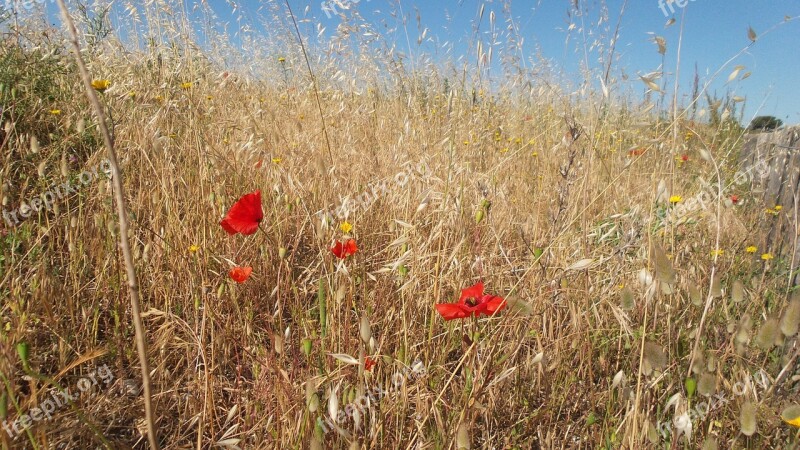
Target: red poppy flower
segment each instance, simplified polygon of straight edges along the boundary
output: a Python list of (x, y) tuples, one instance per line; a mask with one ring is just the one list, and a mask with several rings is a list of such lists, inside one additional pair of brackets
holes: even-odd
[(689, 158), (688, 154), (684, 154), (680, 156), (682, 162), (686, 162), (690, 159)]
[(245, 235), (251, 235), (257, 231), (259, 223), (263, 218), (260, 189), (241, 197), (230, 209), (220, 224), (227, 233), (231, 235), (238, 233)]
[(463, 289), (460, 297), (458, 303), (442, 304), (435, 305), (436, 309), (445, 320), (464, 318), (474, 315), (479, 316), (480, 314), (493, 315), (504, 308), (506, 304), (505, 300), (501, 297), (484, 294), (484, 287), (482, 282), (479, 282), (473, 286)]
[(628, 153), (629, 158), (630, 157), (635, 156), (640, 156), (645, 153), (646, 149), (642, 148), (638, 148), (631, 150)]
[(252, 267), (242, 267), (238, 266), (231, 269), (229, 273), (230, 278), (238, 283), (242, 283), (246, 281), (250, 276), (252, 272)]
[(256, 167), (254, 168), (261, 168), (263, 163), (263, 159), (261, 159), (257, 161), (254, 166)]
[(348, 239), (344, 244), (338, 240), (335, 244), (331, 249), (332, 253), (338, 258), (343, 259), (347, 257), (356, 253), (358, 249), (355, 239)]
[(738, 204), (739, 200), (739, 198), (736, 194), (730, 196), (730, 200), (731, 200), (733, 204)]
[(372, 367), (377, 364), (377, 361), (374, 360), (369, 357), (365, 357), (365, 370), (367, 371), (371, 371)]

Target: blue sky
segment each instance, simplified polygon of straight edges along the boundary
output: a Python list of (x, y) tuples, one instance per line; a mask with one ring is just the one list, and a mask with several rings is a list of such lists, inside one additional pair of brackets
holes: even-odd
[[(744, 121), (756, 114), (777, 116), (789, 125), (800, 122), (800, 19), (784, 22), (784, 17), (800, 17), (800, 0), (687, 0), (684, 8), (673, 5), (675, 13), (665, 16), (657, 0), (629, 0), (620, 25), (620, 38), (615, 48), (620, 60), (614, 62), (615, 75), (625, 74), (629, 77), (612, 88), (617, 92), (643, 94), (646, 86), (636, 76), (658, 70), (662, 58), (651, 36), (663, 36), (667, 42), (665, 71), (671, 93), (677, 57), (678, 38), (683, 25), (680, 75), (681, 97), (686, 98), (691, 91), (696, 63), (702, 83), (748, 44), (747, 29), (751, 26), (759, 36), (757, 42), (720, 73), (708, 90), (720, 97), (728, 93), (747, 98)], [(407, 51), (410, 41), (412, 53), (425, 51), (442, 60), (441, 44), (448, 41), (452, 46), (450, 57), (476, 59), (472, 39), (480, 8), (484, 5), (484, 14), (480, 26), (481, 39), (488, 43), (489, 15), (494, 11), (498, 29), (505, 29), (503, 2), (471, 0), (424, 1), (406, 0), (339, 0), (348, 3), (401, 51)], [(594, 68), (598, 68), (597, 53), (584, 54), (584, 40), (590, 43), (595, 39), (608, 44), (608, 37), (580, 33), (582, 24), (588, 31), (616, 27), (623, 0), (608, 0), (608, 22), (598, 27), (597, 21), (602, 3), (597, 0), (576, 0), (588, 14), (583, 18), (569, 13), (574, 0), (529, 0), (512, 2), (510, 14), (524, 43), (523, 52), (526, 58), (539, 53), (576, 83), (582, 80), (580, 68), (585, 60)], [(285, 11), (283, 0), (208, 0), (208, 4), (219, 15), (218, 20), (234, 32), (238, 24), (231, 12), (231, 1), (237, 3), (238, 15), (257, 29), (261, 27), (253, 16), (271, 17), (271, 11)], [(302, 19), (301, 30), (305, 36), (315, 36), (317, 24), (322, 24), (330, 35), (342, 20), (336, 15), (326, 16), (319, 1), (289, 0), (296, 15)], [(746, 67), (739, 74), (752, 73), (747, 79), (727, 82), (728, 76), (738, 64)], [(418, 48), (416, 42), (423, 28), (428, 28), (425, 42)], [(666, 21), (672, 17), (678, 19), (675, 24), (665, 28)], [(422, 26), (418, 29), (416, 21), (418, 13)], [(283, 25), (275, 29), (285, 34)], [(401, 17), (408, 19), (403, 28)]]
[[(621, 59), (614, 66), (622, 69), (630, 77), (626, 87), (644, 91), (644, 86), (635, 75), (656, 71), (662, 61), (649, 31), (667, 39), (665, 66), (667, 75), (675, 74), (678, 40), (683, 20), (683, 39), (681, 52), (680, 83), (683, 95), (691, 93), (695, 64), (701, 79), (707, 79), (732, 57), (749, 44), (748, 28), (752, 27), (760, 37), (754, 45), (722, 71), (710, 87), (711, 92), (721, 96), (730, 91), (747, 99), (745, 121), (755, 114), (776, 116), (788, 123), (800, 123), (800, 20), (784, 21), (784, 17), (800, 17), (800, 0), (689, 0), (683, 9), (674, 4), (675, 14), (664, 15), (657, 0), (630, 0), (621, 22), (619, 41), (616, 48)], [(406, 36), (396, 13), (401, 9), (408, 20), (406, 27), (413, 50), (419, 33), (416, 23), (417, 9), (423, 26), (429, 28), (428, 35), (441, 42), (454, 42), (454, 52), (466, 52), (481, 5), (486, 5), (481, 30), (487, 30), (490, 11), (495, 11), (499, 28), (504, 26), (503, 3), (472, 0), (456, 1), (412, 1), (363, 0), (352, 6), (366, 19), (376, 24), (385, 23), (398, 26), (393, 37), (401, 50), (406, 48)], [(524, 40), (523, 53), (529, 55), (537, 50), (578, 80), (583, 59), (584, 38), (575, 30), (567, 31), (570, 23), (595, 29), (600, 4), (596, 1), (580, 2), (588, 5), (589, 15), (582, 18), (568, 15), (572, 1), (564, 0), (514, 1), (510, 11)], [(309, 13), (331, 30), (341, 21), (337, 16), (326, 17), (318, 1), (312, 2), (289, 0), (294, 10), (301, 13), (309, 5)], [(608, 1), (609, 27), (616, 27), (623, 1)], [(752, 72), (748, 79), (727, 83), (728, 76), (738, 64), (746, 67), (740, 74)], [(675, 25), (664, 28), (670, 17), (678, 19)], [(589, 56), (589, 63), (596, 66), (596, 58)], [(674, 79), (669, 78), (670, 91)]]
[[(690, 94), (696, 65), (701, 79), (706, 79), (748, 44), (747, 29), (751, 26), (759, 36), (755, 44), (719, 74), (718, 81), (711, 84), (710, 91), (720, 96), (729, 91), (747, 98), (746, 119), (755, 114), (774, 115), (789, 123), (800, 123), (800, 19), (784, 23), (784, 16), (800, 17), (800, 1), (753, 0), (690, 0), (684, 9), (674, 5), (675, 13), (665, 17), (657, 0), (630, 0), (621, 22), (620, 38), (616, 48), (621, 58), (615, 65), (629, 75), (629, 88), (644, 90), (644, 86), (634, 75), (655, 71), (661, 63), (661, 57), (649, 31), (667, 39), (666, 74), (675, 74), (678, 39), (683, 19), (683, 40), (681, 52), (680, 83), (684, 94)], [(524, 40), (523, 53), (530, 54), (537, 50), (577, 79), (584, 59), (584, 37), (577, 32), (583, 22), (590, 29), (597, 22), (599, 2), (589, 2), (589, 15), (582, 18), (568, 15), (572, 1), (560, 0), (520, 1), (512, 3), (511, 13)], [(465, 51), (481, 6), (485, 5), (482, 28), (486, 29), (490, 11), (494, 11), (502, 28), (502, 3), (467, 0), (462, 2), (400, 1), (403, 11), (410, 19), (407, 28), (413, 46), (418, 33), (414, 18), (418, 8), (422, 22), (439, 41), (460, 42), (461, 52)], [(394, 8), (386, 0), (363, 0), (354, 6), (368, 21), (398, 21), (387, 13)], [(623, 1), (608, 1), (609, 26), (613, 29), (616, 25)], [(318, 1), (310, 5), (320, 20), (331, 29), (339, 21), (339, 17), (326, 18)], [(738, 64), (746, 67), (740, 73), (752, 72), (746, 80), (727, 83), (728, 76)], [(406, 35), (399, 29), (395, 36), (401, 49)], [(674, 25), (664, 28), (669, 17), (678, 19)], [(296, 1), (296, 9), (301, 10), (309, 3)], [(576, 23), (576, 30), (567, 31), (570, 23)], [(778, 24), (782, 24), (768, 34), (761, 34)], [(589, 56), (590, 65), (596, 65), (596, 59)]]

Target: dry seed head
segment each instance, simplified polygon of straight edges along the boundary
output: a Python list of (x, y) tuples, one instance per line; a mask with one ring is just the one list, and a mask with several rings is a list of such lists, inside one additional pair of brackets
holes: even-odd
[(359, 332), (360, 330), (360, 336), (362, 340), (365, 344), (368, 344), (372, 336), (371, 328), (370, 323), (368, 316), (365, 314), (361, 316)]
[(662, 347), (656, 343), (650, 342), (646, 342), (644, 346), (644, 353), (645, 367), (651, 370), (646, 370), (646, 375), (653, 370), (659, 370), (667, 365), (667, 358)]
[(740, 431), (746, 436), (752, 436), (756, 432), (757, 424), (757, 413), (755, 405), (749, 401), (742, 405), (740, 413)]
[(657, 245), (653, 245), (651, 254), (654, 260), (656, 278), (663, 283), (670, 285), (675, 284), (675, 271), (671, 263), (662, 248)]
[(615, 388), (619, 386), (625, 382), (625, 376), (624, 371), (620, 370), (614, 377), (612, 383), (612, 387)]
[(31, 136), (30, 145), (30, 151), (35, 154), (39, 152), (40, 148), (38, 140), (35, 136)]
[(800, 296), (796, 292), (793, 296), (782, 316), (780, 325), (781, 331), (786, 337), (791, 337), (795, 335), (800, 327)]
[(735, 338), (736, 343), (743, 345), (749, 343), (752, 329), (752, 320), (749, 314), (745, 314), (740, 321), (738, 329)]
[(459, 450), (471, 450), (471, 440), (469, 434), (469, 429), (467, 423), (463, 422), (459, 426), (456, 435), (456, 448)]
[(700, 376), (697, 386), (698, 393), (705, 396), (709, 396), (713, 395), (716, 389), (716, 375), (709, 373), (705, 373)]
[(335, 388), (330, 388), (328, 398), (328, 411), (329, 417), (335, 418), (338, 416), (339, 406), (338, 390), (338, 386)]
[(319, 398), (316, 392), (316, 381), (312, 378), (305, 383), (305, 390), (306, 404), (309, 411), (313, 413), (318, 410), (319, 406)]
[(741, 281), (735, 280), (732, 285), (731, 294), (732, 299), (734, 303), (741, 303), (744, 299), (744, 286)]
[(689, 296), (693, 305), (698, 306), (702, 306), (702, 294), (700, 290), (696, 284), (690, 281), (688, 285), (688, 290)]
[(722, 296), (722, 288), (719, 274), (715, 274), (711, 282), (711, 293), (712, 297), (718, 297)]
[(37, 173), (40, 178), (43, 178), (45, 175), (46, 165), (46, 161), (41, 161), (37, 167)]
[(718, 449), (718, 445), (716, 439), (713, 437), (708, 437), (704, 442), (702, 448), (702, 450), (716, 450)]
[(698, 374), (703, 370), (704, 362), (704, 351), (700, 350), (702, 351), (697, 352), (697, 353), (692, 364), (692, 371), (694, 374)]
[(758, 347), (764, 350), (770, 350), (774, 345), (779, 333), (779, 324), (777, 319), (769, 319), (763, 323), (756, 336), (755, 342)]
[(80, 134), (82, 134), (85, 130), (85, 120), (84, 118), (80, 118), (77, 122), (76, 127), (76, 131)]
[(706, 367), (708, 372), (714, 372), (716, 369), (716, 362), (717, 362), (715, 353), (713, 352), (708, 352), (706, 360), (707, 360), (707, 367)]
[(61, 175), (66, 178), (69, 174), (69, 170), (66, 153), (62, 153), (60, 164), (60, 169)]

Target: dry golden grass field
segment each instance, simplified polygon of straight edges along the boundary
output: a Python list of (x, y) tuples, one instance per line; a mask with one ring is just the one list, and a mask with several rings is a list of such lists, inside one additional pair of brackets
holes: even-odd
[[(47, 17), (0, 12), (3, 35), (0, 45), (0, 146), (3, 220), (0, 224), (0, 437), (3, 449), (335, 449), (798, 448), (800, 444), (800, 298), (792, 288), (799, 262), (778, 244), (795, 245), (799, 222), (793, 205), (771, 205), (755, 186), (762, 171), (742, 167), (739, 155), (746, 133), (734, 93), (717, 97), (700, 83), (690, 100), (678, 106), (672, 85), (655, 75), (621, 81), (614, 65), (614, 25), (596, 29), (611, 73), (569, 79), (545, 61), (531, 69), (512, 49), (490, 54), (477, 40), (469, 50), (504, 67), (487, 83), (482, 66), (448, 54), (449, 64), (419, 55), (410, 63), (381, 33), (353, 15), (323, 42), (302, 10), (290, 12), (282, 2), (264, 2), (261, 21), (280, 31), (278, 39), (240, 34), (244, 52), (209, 25), (203, 42), (194, 36), (207, 22), (188, 20), (191, 5), (170, 1), (138, 3), (144, 22), (131, 18), (124, 32), (99, 12), (70, 7), (87, 73), (82, 77), (68, 30)], [(501, 40), (514, 43), (501, 18), (480, 14), (482, 23), (498, 22)], [(742, 76), (728, 64), (715, 77)], [(756, 41), (742, 33), (743, 52)]]

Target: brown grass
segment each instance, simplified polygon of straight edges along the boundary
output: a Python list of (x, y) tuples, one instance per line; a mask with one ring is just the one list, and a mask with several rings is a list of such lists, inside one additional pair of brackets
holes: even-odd
[[(111, 37), (86, 54), (91, 73), (114, 84), (100, 97), (112, 120), (131, 226), (130, 239), (140, 284), (157, 426), (162, 448), (636, 448), (699, 447), (712, 436), (722, 448), (797, 448), (797, 432), (779, 419), (780, 412), (798, 398), (797, 337), (780, 334), (793, 262), (780, 254), (765, 262), (759, 256), (777, 247), (765, 237), (776, 221), (795, 223), (790, 204), (773, 216), (750, 186), (730, 185), (743, 132), (730, 121), (664, 117), (629, 98), (607, 99), (598, 90), (576, 100), (543, 73), (530, 76), (538, 83), (521, 84), (512, 76), (492, 90), (427, 63), (413, 76), (389, 54), (361, 66), (347, 50), (345, 75), (335, 74), (340, 60), (326, 53), (308, 55), (319, 86), (319, 102), (295, 41), (273, 43), (260, 80), (242, 72), (221, 73), (213, 52), (187, 45), (182, 51), (158, 44), (148, 52), (124, 53)], [(88, 448), (109, 440), (111, 448), (145, 448), (143, 404), (129, 301), (109, 180), (92, 180), (59, 202), (58, 211), (37, 212), (14, 228), (3, 223), (0, 244), (0, 373), (5, 386), (0, 417), (11, 420), (45, 402), (56, 383), (74, 390), (81, 379), (107, 363), (115, 378), (13, 440), (0, 431), (3, 448)], [(53, 75), (57, 97), (5, 103), (2, 149), (3, 207), (11, 209), (40, 194), (69, 177), (98, 165), (104, 156), (93, 119), (66, 54), (51, 57), (63, 71)], [(493, 317), (444, 322), (433, 305), (452, 301), (480, 279), (489, 293), (506, 297), (509, 307)], [(266, 217), (256, 235), (228, 236), (217, 222), (241, 195), (260, 188)], [(684, 203), (703, 191), (701, 180), (723, 186), (723, 197), (691, 211), (682, 221), (668, 216), (670, 195), (681, 195)], [(354, 205), (347, 218), (360, 250), (341, 262), (328, 249), (342, 234), (337, 208), (345, 202)], [(711, 408), (694, 420), (690, 441), (682, 443), (674, 426), (662, 437), (654, 429), (705, 401)], [(253, 266), (253, 277), (239, 285), (227, 277), (233, 265)], [(333, 426), (324, 419), (355, 404), (345, 421)], [(347, 76), (368, 74), (379, 64), (393, 71), (369, 76), (349, 84)], [(707, 297), (711, 299), (694, 358), (692, 352)], [(15, 350), (21, 342), (29, 346), (28, 371)], [(739, 280), (746, 300), (734, 303), (730, 290)], [(715, 387), (717, 398), (689, 392), (700, 378), (703, 393)], [(720, 277), (721, 297), (712, 295), (711, 270)], [(741, 433), (745, 415), (749, 433), (753, 413), (758, 426), (751, 437)], [(334, 162), (330, 161), (319, 108), (324, 115)], [(38, 75), (28, 71), (16, 86), (32, 85)], [(692, 302), (689, 285), (700, 287), (700, 302)], [(753, 329), (739, 339), (744, 315)], [(30, 151), (31, 135), (40, 141), (39, 152)], [(726, 199), (734, 192), (742, 199), (736, 206)], [(366, 357), (377, 364), (367, 372)]]

